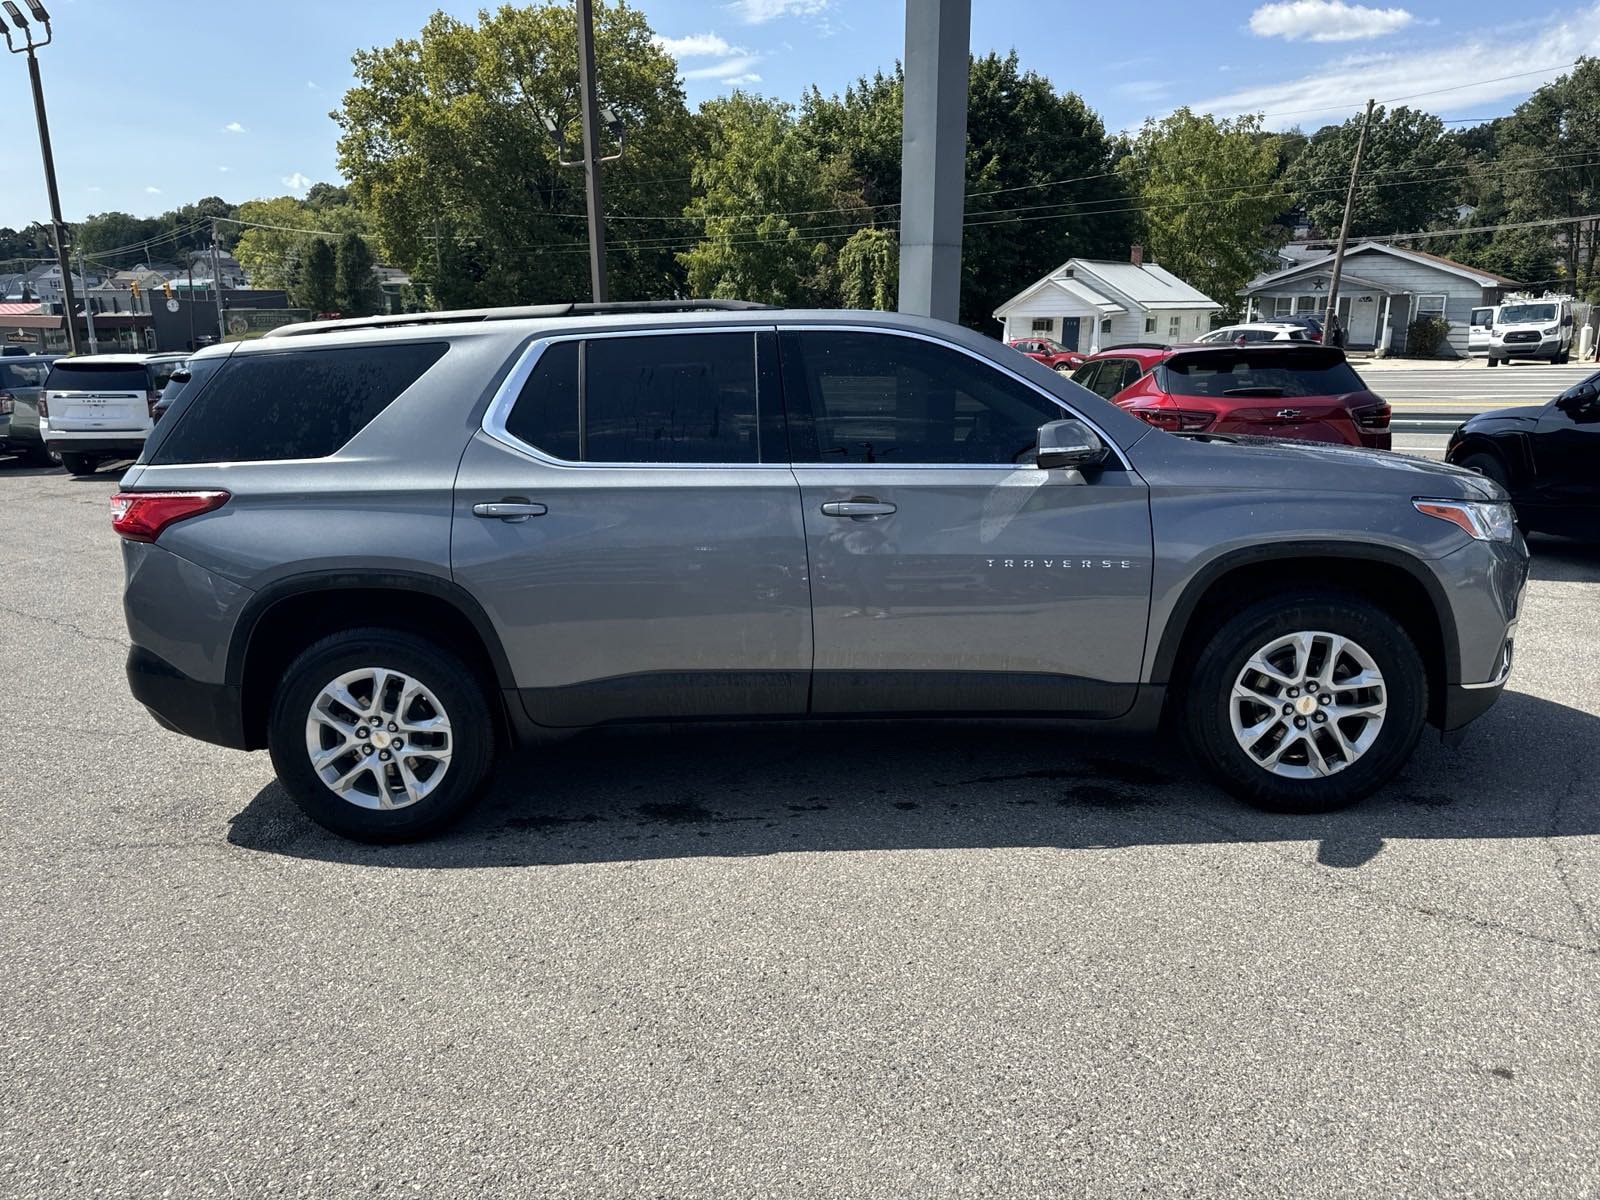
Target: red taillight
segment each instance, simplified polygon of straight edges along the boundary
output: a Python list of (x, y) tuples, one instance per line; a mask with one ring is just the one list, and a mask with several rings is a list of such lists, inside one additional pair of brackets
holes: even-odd
[(1388, 429), (1391, 422), (1392, 410), (1390, 405), (1385, 402), (1375, 405), (1362, 407), (1352, 410), (1352, 417), (1359, 428), (1366, 430), (1379, 431)]
[(1214, 421), (1214, 414), (1202, 411), (1161, 408), (1148, 408), (1132, 407), (1127, 410), (1155, 427), (1172, 432), (1204, 430)]
[(231, 497), (227, 491), (209, 491), (118, 493), (111, 500), (113, 528), (117, 534), (131, 541), (154, 542), (169, 524), (219, 508)]
[(8, 392), (0, 391), (0, 415), (9, 415), (13, 413), (14, 409), (14, 397)]

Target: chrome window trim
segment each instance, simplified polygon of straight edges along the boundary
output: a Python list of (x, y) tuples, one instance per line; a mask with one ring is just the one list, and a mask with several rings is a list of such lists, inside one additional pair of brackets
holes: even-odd
[[(1023, 464), (927, 463), (848, 463), (770, 462), (740, 463), (580, 462), (557, 458), (510, 434), (504, 423), (546, 348), (557, 343), (631, 337), (716, 333), (749, 334), (795, 332), (853, 332), (914, 339), (959, 352), (1026, 387), (1091, 428), (1114, 455), (1125, 471), (1133, 469), (1121, 446), (1093, 420), (1007, 366), (960, 345), (919, 331), (872, 325), (807, 323), (760, 325), (676, 325), (669, 328), (562, 333), (538, 337), (527, 345), (491, 400), (479, 425), (484, 434), (499, 444), (548, 466), (571, 469), (667, 469), (726, 470), (857, 469), (871, 467), (892, 470), (1018, 470)], [(757, 368), (759, 428), (759, 363)]]
[[(497, 443), (549, 466), (567, 469), (594, 470), (620, 469), (695, 470), (790, 470), (789, 462), (705, 463), (687, 462), (591, 462), (560, 459), (512, 435), (506, 428), (505, 422), (544, 351), (554, 344), (573, 341), (592, 341), (617, 338), (719, 333), (757, 335), (776, 331), (773, 325), (676, 325), (669, 328), (562, 333), (539, 337), (529, 343), (491, 400), (480, 425), (482, 432)], [(760, 374), (758, 361), (752, 358), (756, 365), (757, 395), (757, 428), (760, 422), (759, 401)]]

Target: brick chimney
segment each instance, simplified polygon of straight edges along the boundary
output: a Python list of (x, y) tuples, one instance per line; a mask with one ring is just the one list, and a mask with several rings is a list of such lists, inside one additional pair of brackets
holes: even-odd
[(1130, 247), (1130, 260), (1133, 265), (1137, 266), (1141, 266), (1143, 261), (1143, 248), (1142, 244), (1136, 243)]

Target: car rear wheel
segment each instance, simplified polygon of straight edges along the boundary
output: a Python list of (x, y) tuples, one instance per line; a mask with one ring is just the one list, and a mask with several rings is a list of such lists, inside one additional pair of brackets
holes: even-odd
[(1426, 714), (1428, 681), (1420, 656), (1404, 629), (1385, 612), (1359, 597), (1280, 596), (1251, 606), (1225, 622), (1202, 649), (1190, 676), (1186, 699), (1187, 734), (1195, 755), (1226, 790), (1251, 804), (1272, 811), (1299, 813), (1327, 812), (1354, 803), (1391, 779), (1414, 751)]
[(335, 634), (310, 646), (291, 663), (276, 693), (269, 723), (269, 749), (278, 777), (294, 801), (313, 821), (343, 836), (370, 842), (402, 842), (430, 836), (459, 818), (481, 793), (495, 755), (494, 728), (484, 685), (460, 658), (410, 634), (375, 627)]
[(1477, 472), (1498, 484), (1503, 488), (1509, 488), (1509, 475), (1503, 462), (1497, 455), (1482, 451), (1461, 457), (1457, 465)]
[(1499, 364), (1499, 360), (1491, 354), (1486, 357), (1486, 365), (1491, 368), (1497, 367)]
[(1070, 377), (1074, 372), (1074, 368), (1064, 362), (1055, 366), (1053, 369), (1059, 374)]
[(100, 460), (92, 455), (69, 453), (62, 453), (59, 460), (69, 473), (75, 476), (85, 476), (92, 475), (98, 467)]

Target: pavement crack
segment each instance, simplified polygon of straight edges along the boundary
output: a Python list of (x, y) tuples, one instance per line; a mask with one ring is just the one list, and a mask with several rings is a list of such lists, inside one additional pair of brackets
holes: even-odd
[(24, 610), (0, 604), (0, 612), (27, 620), (32, 620), (53, 628), (69, 631), (88, 641), (124, 648), (128, 645), (126, 639), (110, 637), (101, 633), (92, 632), (70, 621)]

